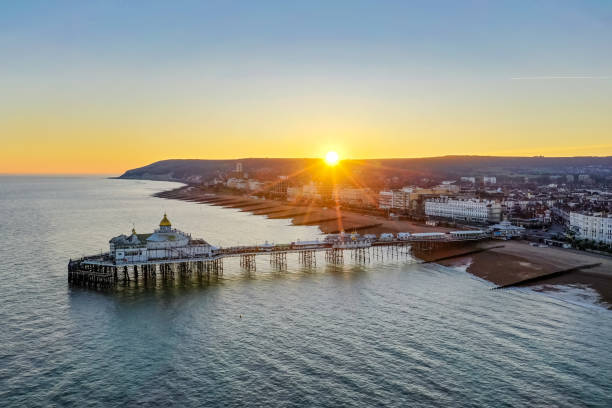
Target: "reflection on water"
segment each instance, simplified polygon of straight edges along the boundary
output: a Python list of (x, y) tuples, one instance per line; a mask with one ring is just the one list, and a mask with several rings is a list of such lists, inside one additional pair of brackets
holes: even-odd
[(226, 262), (223, 278), (134, 282), (101, 292), (69, 287), (66, 281), (66, 259), (105, 248), (109, 237), (131, 230), (132, 221), (143, 233), (154, 227), (164, 209), (177, 227), (218, 245), (266, 241), (271, 235), (278, 242), (315, 238), (319, 233), (315, 227), (290, 227), (285, 220), (270, 220), (233, 210), (154, 198), (149, 194), (174, 184), (169, 183), (81, 178), (2, 178), (0, 182), (0, 215), (4, 222), (0, 295), (0, 391), (2, 404), (9, 406), (133, 406), (363, 406), (380, 405), (403, 406), (608, 406), (612, 404), (612, 361), (608, 358), (612, 336), (612, 312), (602, 309), (588, 308), (528, 291), (491, 291), (491, 285), (459, 270), (404, 259), (358, 265), (328, 266), (320, 254), (315, 268), (304, 268), (291, 259), (285, 272), (273, 269), (265, 256), (258, 258), (257, 272), (249, 273), (240, 270), (237, 259)]

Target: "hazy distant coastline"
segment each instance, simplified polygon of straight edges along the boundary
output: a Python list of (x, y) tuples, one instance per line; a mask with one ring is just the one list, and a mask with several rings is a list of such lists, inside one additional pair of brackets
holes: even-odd
[[(365, 173), (373, 179), (393, 175), (408, 177), (455, 177), (459, 174), (505, 174), (510, 175), (533, 174), (551, 174), (583, 171), (587, 169), (595, 170), (599, 168), (603, 169), (612, 167), (612, 156), (598, 157), (510, 157), (488, 156), (443, 156), (427, 158), (407, 158), (352, 160), (343, 160), (342, 165), (347, 171), (361, 174)], [(321, 159), (294, 158), (246, 158), (244, 159), (212, 160), (194, 159), (175, 159), (158, 161), (142, 167), (128, 170), (118, 177), (122, 179), (143, 179), (161, 181), (177, 181), (189, 183), (201, 183), (211, 179), (220, 172), (228, 172), (235, 168), (239, 161), (249, 172), (260, 177), (295, 174), (318, 164)]]

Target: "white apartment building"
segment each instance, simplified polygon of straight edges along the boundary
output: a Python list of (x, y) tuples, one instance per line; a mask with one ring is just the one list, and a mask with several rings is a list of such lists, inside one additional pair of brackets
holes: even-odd
[(302, 189), (302, 197), (311, 200), (320, 200), (322, 197), (318, 187), (314, 182), (310, 182), (310, 183), (303, 186)]
[(248, 184), (246, 180), (237, 178), (231, 178), (227, 180), (226, 185), (227, 187), (232, 188), (243, 190), (249, 189), (248, 188)]
[(378, 196), (379, 198), (379, 208), (384, 209), (390, 209), (392, 208), (393, 200), (393, 191), (380, 191)]
[[(325, 200), (334, 200), (339, 199), (340, 189), (331, 184), (318, 184), (311, 181), (311, 182), (300, 187), (286, 187), (287, 200), (293, 201), (301, 199), (314, 201)], [(355, 197), (363, 198), (364, 189), (348, 189), (344, 197), (348, 200)]]
[(416, 200), (418, 200), (424, 196), (446, 196), (458, 193), (460, 190), (460, 186), (453, 184), (455, 181), (447, 181), (441, 184), (431, 188), (409, 187), (405, 187), (400, 190), (379, 191), (378, 202), (379, 208), (384, 209), (390, 209), (407, 210), (414, 209)]
[(250, 191), (257, 191), (262, 189), (263, 187), (263, 183), (259, 181), (255, 180), (248, 180), (247, 184)]
[(288, 187), (287, 190), (287, 200), (291, 201), (295, 201), (302, 198), (302, 188), (301, 186), (299, 187)]
[(484, 176), (483, 179), (483, 184), (488, 185), (494, 185), (497, 183), (496, 178), (495, 176)]
[(263, 187), (263, 183), (259, 181), (255, 180), (236, 178), (231, 178), (227, 180), (226, 185), (228, 187), (243, 190), (255, 191), (259, 190)]
[(339, 188), (337, 191), (338, 200), (343, 204), (356, 205), (376, 205), (376, 201), (375, 196), (370, 189), (366, 188)]
[(455, 220), (478, 223), (497, 222), (501, 221), (501, 216), (502, 208), (500, 203), (488, 200), (466, 199), (460, 199), (441, 198), (437, 199), (430, 199), (425, 202), (425, 214), (429, 217), (445, 218)]
[(411, 191), (406, 191), (406, 188), (402, 190), (384, 191), (380, 191), (378, 197), (379, 203), (379, 208), (384, 209), (396, 209), (405, 210), (410, 207), (410, 197)]
[(455, 182), (450, 182), (452, 183), (441, 184), (434, 187), (430, 189), (421, 189), (419, 190), (425, 191), (430, 190), (435, 194), (442, 194), (451, 193), (449, 194), (459, 193), (461, 189), (459, 185), (451, 184)]
[(598, 242), (603, 242), (607, 244), (612, 244), (612, 214), (598, 213), (585, 214), (577, 212), (570, 212), (570, 228), (576, 232), (578, 237), (582, 239), (586, 239)]

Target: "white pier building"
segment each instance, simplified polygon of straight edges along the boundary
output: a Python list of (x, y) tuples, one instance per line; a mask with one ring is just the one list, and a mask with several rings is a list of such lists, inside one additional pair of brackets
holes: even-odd
[(113, 238), (109, 241), (110, 245), (110, 257), (118, 264), (124, 263), (145, 262), (153, 260), (176, 259), (210, 256), (214, 248), (205, 241), (201, 239), (193, 239), (191, 235), (173, 228), (165, 213), (158, 227), (153, 233), (139, 234), (133, 228), (130, 236), (123, 234)]

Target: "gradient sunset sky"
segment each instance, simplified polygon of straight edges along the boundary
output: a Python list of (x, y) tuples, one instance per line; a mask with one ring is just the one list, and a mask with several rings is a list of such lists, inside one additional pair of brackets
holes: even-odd
[(454, 154), (550, 156), (612, 155), (612, 1), (311, 1), (255, 1), (118, 1), (15, 1), (3, 3), (0, 15), (0, 173), (94, 173), (117, 174), (164, 158), (321, 157), (330, 149), (347, 158), (415, 157)]

